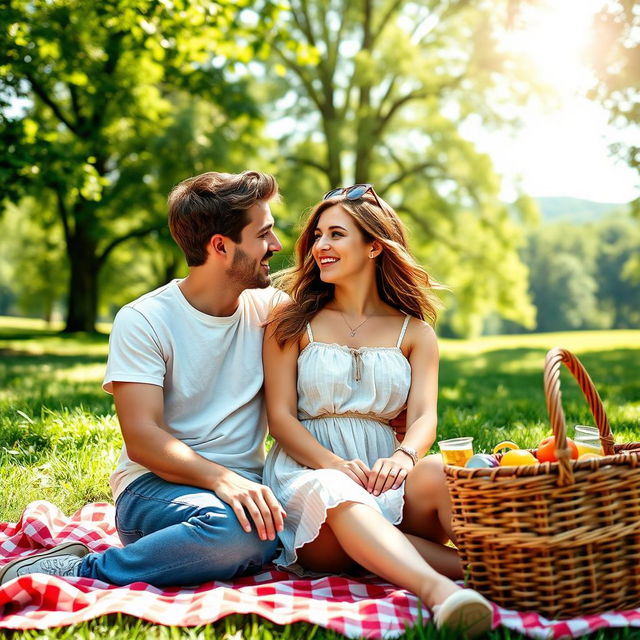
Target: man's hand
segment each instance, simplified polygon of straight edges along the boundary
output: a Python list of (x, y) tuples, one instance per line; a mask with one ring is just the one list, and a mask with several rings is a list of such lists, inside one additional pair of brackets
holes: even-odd
[(362, 461), (358, 459), (351, 460), (341, 460), (328, 468), (336, 469), (344, 473), (364, 488), (366, 488), (370, 471), (369, 467)]
[(244, 530), (250, 533), (251, 525), (244, 510), (249, 514), (255, 525), (258, 534), (261, 540), (275, 540), (276, 532), (283, 531), (283, 520), (286, 514), (269, 487), (249, 480), (229, 470), (225, 470), (224, 474), (218, 480), (213, 488), (219, 498), (230, 505)]
[(402, 442), (405, 436), (407, 427), (406, 423), (407, 413), (405, 409), (397, 416), (390, 421), (390, 425), (393, 429), (396, 435), (396, 439), (400, 442)]
[(406, 460), (399, 457), (380, 458), (374, 464), (371, 471), (366, 488), (370, 492), (377, 496), (390, 489), (396, 489), (400, 487), (413, 467), (411, 461), (407, 456), (403, 456)]

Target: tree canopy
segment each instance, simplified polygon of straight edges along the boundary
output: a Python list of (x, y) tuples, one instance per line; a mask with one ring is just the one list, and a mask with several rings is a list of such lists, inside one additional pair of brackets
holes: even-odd
[(499, 50), (496, 33), (506, 28), (508, 3), (499, 1), (472, 3), (460, 0), (446, 3), (433, 0), (417, 3), (399, 0), (350, 2), (346, 0), (290, 0), (278, 23), (282, 31), (290, 34), (295, 47), (276, 39), (272, 61), (281, 77), (271, 85), (275, 106), (270, 114), (290, 124), (280, 139), (286, 162), (278, 172), (286, 194), (295, 183), (294, 210), (303, 210), (333, 186), (368, 182), (404, 216), (412, 231), (414, 250), (437, 278), (449, 284), (455, 292), (454, 311), (447, 321), (457, 333), (478, 333), (484, 316), (493, 311), (532, 327), (534, 313), (526, 291), (527, 273), (517, 254), (521, 237), (507, 208), (499, 199), (499, 182), (488, 156), (479, 152), (461, 133), (463, 123), (475, 122), (489, 127), (505, 125), (504, 104), (522, 104), (537, 87), (520, 80), (523, 69)]
[[(251, 134), (260, 114), (243, 81), (229, 78), (227, 67), (235, 59), (248, 59), (260, 42), (260, 29), (242, 22), (243, 3), (190, 0), (111, 0), (92, 4), (81, 0), (12, 0), (0, 15), (0, 94), (4, 103), (0, 115), (0, 139), (10, 155), (2, 170), (2, 196), (13, 201), (22, 194), (31, 194), (44, 206), (52, 200), (62, 228), (70, 272), (66, 329), (93, 331), (99, 291), (99, 274), (113, 250), (129, 239), (145, 236), (165, 226), (163, 201), (170, 186), (199, 168), (223, 163), (244, 147), (236, 142)], [(269, 28), (270, 4), (263, 5), (262, 25)]]
[[(374, 183), (377, 192), (397, 209), (409, 227), (412, 249), (435, 278), (450, 287), (441, 331), (449, 336), (477, 334), (496, 316), (528, 329), (551, 320), (542, 280), (550, 290), (571, 289), (574, 303), (554, 314), (569, 327), (581, 326), (577, 316), (597, 311), (590, 321), (624, 327), (637, 310), (624, 307), (619, 315), (602, 309), (606, 293), (595, 276), (623, 270), (616, 291), (631, 291), (640, 268), (629, 230), (611, 240), (611, 251), (598, 253), (591, 268), (583, 270), (561, 245), (556, 256), (547, 255), (554, 231), (532, 231), (529, 225), (539, 216), (534, 202), (523, 193), (512, 206), (500, 201), (500, 182), (489, 157), (469, 141), (469, 129), (514, 126), (520, 106), (545, 91), (523, 61), (512, 58), (501, 45), (502, 31), (510, 28), (524, 0), (425, 0), (417, 3), (406, 0), (257, 0), (108, 0), (96, 4), (81, 0), (9, 0), (0, 15), (0, 140), (8, 152), (0, 165), (0, 199), (6, 204), (2, 229), (15, 237), (1, 239), (0, 273), (16, 285), (0, 289), (0, 309), (17, 300), (23, 309), (48, 315), (66, 291), (66, 330), (93, 330), (99, 307), (109, 315), (128, 300), (176, 275), (184, 265), (166, 230), (166, 196), (172, 186), (185, 177), (208, 170), (238, 171), (249, 168), (275, 172), (285, 198), (275, 211), (286, 249), (273, 259), (275, 269), (287, 264), (300, 216), (330, 188), (360, 182)], [(596, 22), (611, 42), (599, 58), (598, 86), (592, 95), (626, 123), (637, 122), (637, 13), (628, 0), (611, 0)], [(543, 270), (553, 261), (556, 267), (545, 281)], [(23, 237), (32, 244), (23, 250), (17, 246)], [(635, 162), (637, 148), (623, 151)]]
[[(637, 133), (640, 133), (640, 10), (635, 0), (612, 0), (604, 5), (594, 18), (593, 31), (593, 45), (589, 51), (589, 58), (596, 77), (596, 81), (590, 93), (590, 97), (602, 103), (609, 111), (611, 121), (628, 132), (630, 127), (634, 126)], [(613, 149), (640, 173), (640, 145), (636, 139), (635, 143), (622, 138)], [(636, 209), (640, 214), (640, 195), (635, 202)]]

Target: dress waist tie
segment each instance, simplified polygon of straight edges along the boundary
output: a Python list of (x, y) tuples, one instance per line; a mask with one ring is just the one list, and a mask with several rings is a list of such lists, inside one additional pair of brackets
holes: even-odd
[(389, 427), (389, 421), (375, 414), (371, 413), (346, 412), (342, 413), (326, 413), (316, 416), (310, 417), (300, 416), (299, 420), (315, 420), (327, 418), (346, 418), (367, 419), (375, 421), (385, 425)]

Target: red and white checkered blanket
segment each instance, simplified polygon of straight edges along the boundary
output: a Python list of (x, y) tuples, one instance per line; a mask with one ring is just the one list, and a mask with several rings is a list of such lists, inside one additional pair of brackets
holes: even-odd
[[(194, 626), (212, 623), (232, 613), (254, 613), (281, 625), (304, 621), (332, 629), (349, 637), (388, 638), (401, 635), (406, 627), (417, 623), (420, 615), (425, 623), (429, 621), (429, 612), (422, 608), (414, 595), (372, 576), (356, 580), (337, 576), (318, 579), (300, 579), (288, 573), (268, 567), (260, 574), (227, 582), (211, 582), (196, 588), (158, 589), (142, 582), (120, 587), (85, 578), (59, 578), (38, 574), (21, 577), (0, 588), (0, 628), (17, 629), (37, 629), (73, 624), (117, 611), (164, 625)], [(28, 505), (18, 523), (0, 523), (0, 561), (4, 562), (70, 540), (80, 540), (96, 552), (120, 544), (114, 527), (114, 506), (103, 503), (89, 504), (68, 518), (49, 502), (37, 501)], [(505, 626), (534, 638), (572, 638), (606, 627), (640, 627), (640, 610), (611, 613), (559, 622), (547, 620), (533, 613), (520, 613), (495, 607), (493, 624)]]

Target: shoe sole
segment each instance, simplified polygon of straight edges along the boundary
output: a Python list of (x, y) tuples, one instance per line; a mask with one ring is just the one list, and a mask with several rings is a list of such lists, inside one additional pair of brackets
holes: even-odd
[(464, 611), (454, 612), (442, 627), (460, 632), (463, 637), (470, 639), (474, 638), (490, 631), (492, 627), (493, 614), (487, 610), (485, 606), (480, 603), (468, 604), (464, 607)]
[(471, 639), (483, 634), (491, 630), (493, 621), (493, 610), (489, 602), (479, 594), (470, 590), (461, 590), (449, 597), (438, 609), (434, 616), (435, 625), (439, 629), (445, 629), (458, 633), (463, 637)]
[(15, 575), (5, 581), (5, 576), (10, 572), (12, 568), (19, 564), (22, 566), (27, 567), (44, 558), (60, 556), (61, 555), (73, 555), (81, 559), (92, 552), (87, 546), (80, 542), (66, 542), (43, 552), (39, 552), (31, 556), (24, 558), (18, 558), (8, 563), (0, 569), (0, 585), (19, 576)]

